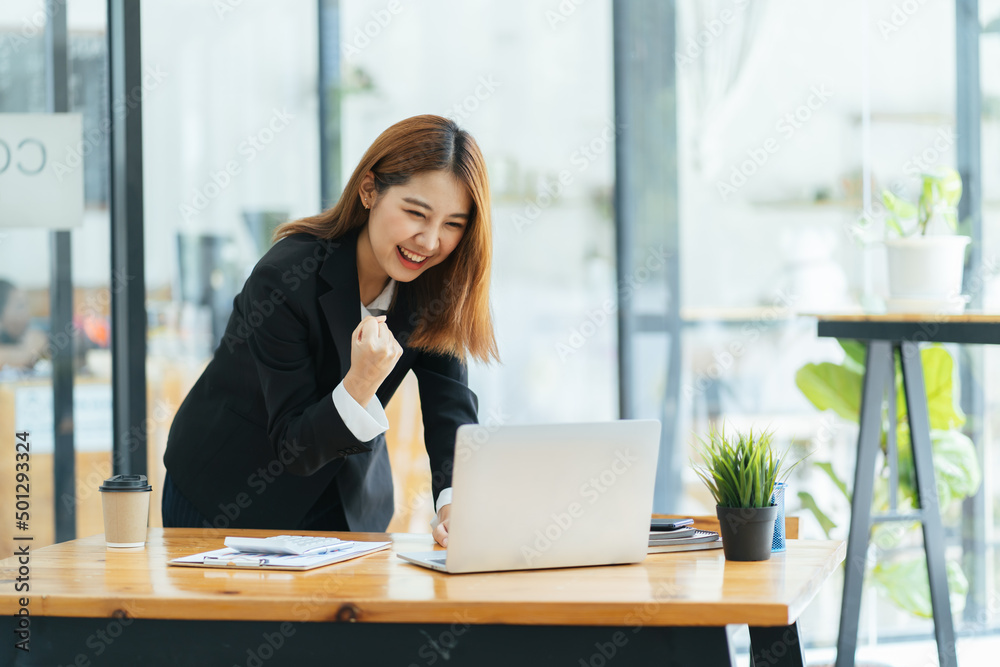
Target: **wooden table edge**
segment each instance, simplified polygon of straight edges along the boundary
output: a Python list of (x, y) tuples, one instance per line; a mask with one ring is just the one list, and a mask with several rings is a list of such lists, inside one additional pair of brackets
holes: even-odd
[[(395, 623), (438, 623), (443, 615), (454, 620), (464, 613), (463, 620), (476, 625), (527, 625), (689, 627), (714, 627), (730, 624), (748, 624), (761, 627), (781, 627), (794, 623), (814, 598), (833, 570), (845, 559), (846, 543), (837, 540), (837, 546), (820, 566), (797, 599), (784, 603), (758, 604), (753, 616), (749, 616), (741, 603), (720, 603), (669, 599), (662, 602), (673, 606), (674, 612), (658, 619), (651, 619), (643, 607), (660, 604), (657, 600), (638, 602), (599, 602), (576, 605), (568, 601), (533, 602), (512, 622), (508, 602), (459, 602), (444, 600), (422, 600), (409, 611), (400, 609), (400, 601), (361, 597), (332, 598), (318, 602), (309, 600), (279, 601), (267, 596), (235, 595), (231, 598), (240, 618), (220, 619), (217, 605), (204, 608), (212, 612), (192, 613), (191, 599), (171, 599), (151, 594), (125, 596), (64, 594), (59, 596), (58, 609), (48, 609), (48, 594), (29, 593), (32, 615), (69, 618), (106, 618), (123, 617), (152, 620), (192, 620), (209, 621), (232, 620), (261, 621)], [(23, 593), (0, 591), (0, 613), (15, 613)], [(3, 570), (12, 559), (0, 560), (0, 577), (9, 574)], [(433, 577), (459, 577), (463, 576), (425, 571)], [(669, 557), (673, 554), (650, 554), (657, 558)], [(560, 620), (552, 624), (553, 613)], [(384, 553), (394, 555), (394, 549)]]
[(790, 625), (796, 621), (815, 598), (819, 591), (829, 578), (832, 573), (845, 561), (847, 549), (847, 540), (838, 540), (838, 547), (824, 565), (823, 569), (815, 573), (809, 585), (809, 592), (797, 601), (795, 607), (789, 606), (788, 621), (785, 625)]

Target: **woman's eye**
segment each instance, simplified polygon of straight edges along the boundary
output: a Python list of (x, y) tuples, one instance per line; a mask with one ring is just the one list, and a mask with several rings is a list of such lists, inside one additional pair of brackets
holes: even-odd
[(412, 210), (407, 210), (407, 212), (413, 215), (423, 218), (424, 216), (423, 214), (418, 211)]
[(464, 223), (456, 222), (447, 223), (457, 229), (463, 229), (464, 227)]

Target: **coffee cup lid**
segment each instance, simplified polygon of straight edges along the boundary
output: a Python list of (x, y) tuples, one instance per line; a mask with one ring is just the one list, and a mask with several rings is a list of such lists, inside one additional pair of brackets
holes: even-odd
[(151, 491), (151, 487), (147, 482), (147, 477), (144, 475), (116, 475), (106, 479), (98, 490), (104, 492)]

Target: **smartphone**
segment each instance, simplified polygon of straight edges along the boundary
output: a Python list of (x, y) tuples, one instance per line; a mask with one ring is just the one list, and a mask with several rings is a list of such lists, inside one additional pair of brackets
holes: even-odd
[(652, 518), (650, 531), (671, 531), (685, 526), (689, 526), (693, 524), (693, 519), (689, 518), (677, 519), (662, 519)]

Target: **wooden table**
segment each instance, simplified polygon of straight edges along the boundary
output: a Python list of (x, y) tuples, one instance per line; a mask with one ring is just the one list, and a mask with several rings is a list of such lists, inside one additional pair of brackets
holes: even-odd
[[(866, 368), (863, 385), (857, 455), (836, 667), (852, 667), (854, 663), (862, 590), (871, 526), (876, 521), (920, 521), (922, 526), (940, 667), (953, 667), (957, 664), (953, 623), (949, 599), (944, 552), (944, 537), (937, 497), (925, 388), (918, 344), (924, 342), (975, 344), (1000, 344), (1000, 314), (968, 314), (958, 315), (904, 314), (863, 315), (819, 315), (818, 336), (862, 340), (867, 342)], [(900, 360), (920, 509), (914, 512), (900, 513), (896, 511), (894, 485), (890, 493), (890, 512), (880, 516), (871, 516), (875, 466), (880, 444), (884, 395), (888, 397), (889, 431), (887, 454), (891, 468), (891, 483), (895, 485), (895, 358), (898, 353)]]
[[(845, 555), (844, 542), (789, 540), (787, 551), (760, 563), (726, 562), (721, 550), (649, 555), (642, 564), (449, 576), (405, 563), (393, 552), (430, 550), (433, 543), (429, 534), (333, 534), (360, 540), (393, 540), (392, 550), (302, 573), (167, 567), (170, 558), (221, 547), (222, 534), (209, 529), (150, 529), (145, 549), (108, 551), (100, 535), (38, 549), (30, 555), (30, 653), (13, 649), (20, 595), (13, 590), (19, 566), (15, 558), (0, 562), (0, 665), (19, 665), (271, 665), (321, 664), (426, 666), (445, 661), (450, 665), (603, 665), (615, 656), (614, 665), (733, 665), (726, 624), (749, 624), (758, 664), (804, 666), (797, 619)], [(228, 533), (261, 536), (275, 531), (243, 530)]]

